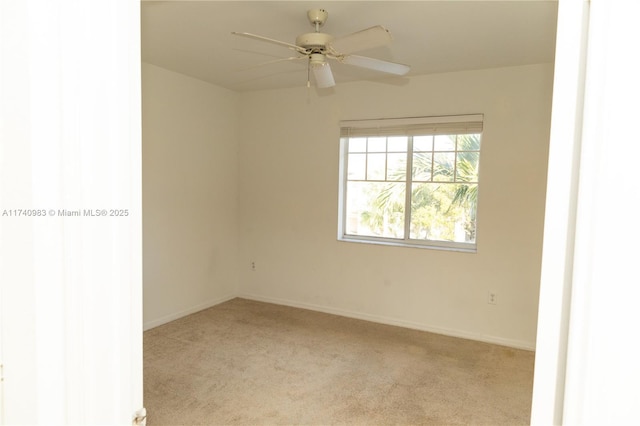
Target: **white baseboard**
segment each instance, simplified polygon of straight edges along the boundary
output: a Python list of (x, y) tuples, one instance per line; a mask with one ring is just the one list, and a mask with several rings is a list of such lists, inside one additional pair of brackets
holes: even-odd
[(263, 302), (305, 309), (358, 319), (389, 325), (429, 332), (448, 336), (490, 343), (513, 348), (534, 351), (535, 349), (535, 344), (526, 341), (506, 339), (500, 337), (471, 333), (463, 331), (451, 329), (436, 327), (414, 322), (386, 317), (319, 305), (312, 304), (251, 294), (241, 294), (236, 297)]
[(506, 339), (499, 337), (473, 333), (452, 329), (431, 326), (424, 324), (382, 316), (347, 310), (327, 306), (312, 304), (284, 299), (268, 297), (244, 293), (246, 294), (231, 295), (206, 302), (144, 323), (143, 330), (145, 331), (222, 303), (238, 297), (263, 302), (305, 309), (378, 323), (396, 326), (455, 337), (495, 344), (503, 346), (532, 351), (535, 351), (535, 344), (526, 341)]
[(236, 295), (232, 295), (212, 300), (189, 308), (184, 310), (167, 315), (157, 319), (146, 322), (143, 325), (143, 330), (145, 331), (159, 326), (183, 317), (200, 311), (228, 301), (237, 297)]

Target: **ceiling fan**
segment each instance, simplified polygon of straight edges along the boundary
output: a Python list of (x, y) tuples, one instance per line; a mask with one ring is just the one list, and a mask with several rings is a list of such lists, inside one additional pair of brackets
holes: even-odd
[(315, 28), (315, 32), (299, 35), (293, 44), (245, 32), (231, 32), (235, 35), (246, 37), (282, 46), (298, 52), (298, 56), (270, 61), (259, 65), (283, 61), (308, 59), (307, 74), (307, 86), (310, 86), (309, 77), (310, 70), (313, 74), (318, 88), (327, 88), (335, 86), (335, 81), (327, 58), (346, 64), (396, 75), (405, 75), (411, 68), (407, 65), (401, 64), (368, 57), (355, 55), (351, 53), (391, 44), (392, 38), (390, 32), (382, 26), (375, 26), (344, 36), (335, 38), (328, 34), (320, 32), (320, 28), (325, 24), (328, 14), (324, 9), (313, 9), (308, 11), (307, 15), (311, 25)]

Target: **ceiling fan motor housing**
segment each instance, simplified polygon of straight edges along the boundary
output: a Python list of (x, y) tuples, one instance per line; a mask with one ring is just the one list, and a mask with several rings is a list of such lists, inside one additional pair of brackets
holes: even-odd
[(334, 38), (331, 35), (323, 33), (317, 32), (312, 33), (307, 33), (301, 35), (296, 38), (296, 45), (312, 51), (323, 51), (326, 49), (326, 45)]

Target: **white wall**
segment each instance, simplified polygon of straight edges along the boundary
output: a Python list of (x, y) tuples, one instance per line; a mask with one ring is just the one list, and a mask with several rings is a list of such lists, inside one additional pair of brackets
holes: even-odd
[(145, 328), (149, 328), (229, 299), (237, 293), (238, 275), (238, 224), (237, 183), (238, 98), (237, 93), (143, 62), (142, 74), (143, 106), (143, 192), (144, 316)]
[[(305, 88), (247, 93), (241, 95), (240, 190), (241, 294), (247, 297), (293, 305), (526, 348), (535, 347), (553, 68), (551, 64), (432, 75), (407, 79), (405, 85), (363, 82), (338, 85), (329, 96), (317, 96)], [(483, 113), (485, 118), (481, 156), (477, 254), (337, 242), (337, 215), (339, 120), (456, 114)], [(498, 305), (487, 305), (487, 291), (498, 293)], [(256, 261), (256, 270), (251, 272), (250, 261)]]

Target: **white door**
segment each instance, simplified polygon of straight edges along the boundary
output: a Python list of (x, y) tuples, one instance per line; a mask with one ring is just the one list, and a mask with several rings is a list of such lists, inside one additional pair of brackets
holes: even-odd
[(637, 20), (640, 15), (640, 3), (626, 0), (586, 1), (562, 0), (559, 4), (558, 29), (542, 271), (532, 413), (532, 425), (564, 424), (575, 425), (637, 424), (640, 401), (637, 385), (640, 380), (640, 347), (636, 338), (640, 322), (637, 245), (640, 240), (640, 228), (636, 224), (638, 205), (637, 188), (640, 147), (634, 126), (638, 118), (637, 102), (640, 97), (640, 64), (635, 54), (640, 36)]
[(1, 424), (132, 424), (137, 409), (142, 408), (142, 320), (141, 157), (139, 0), (113, 0), (102, 2), (71, 0), (2, 0), (0, 7), (0, 39), (2, 55), (0, 82), (1, 131), (0, 160), (0, 326), (2, 375)]

